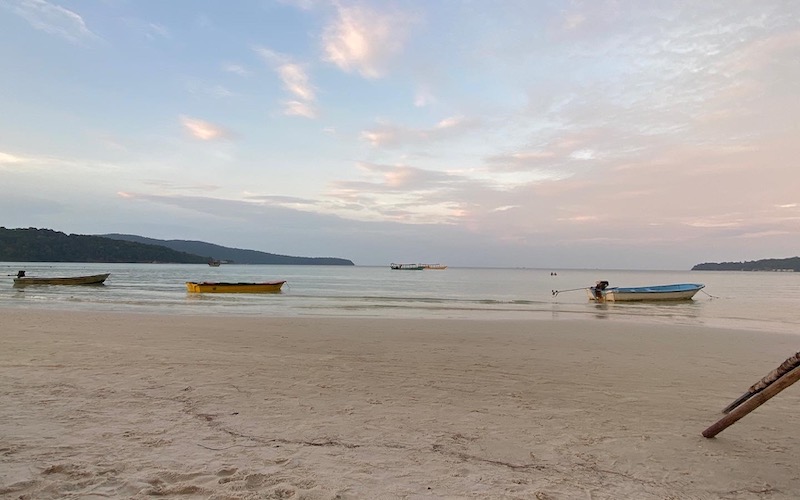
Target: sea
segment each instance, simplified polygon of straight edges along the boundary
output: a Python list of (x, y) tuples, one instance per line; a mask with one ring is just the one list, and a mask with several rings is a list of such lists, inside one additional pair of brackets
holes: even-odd
[[(569, 319), (611, 320), (674, 325), (695, 325), (772, 332), (800, 334), (800, 272), (762, 272), (499, 268), (469, 268), (449, 267), (443, 270), (393, 270), (387, 266), (293, 266), (224, 264), (218, 267), (188, 264), (13, 263), (3, 261), (0, 265), (0, 308), (133, 312), (184, 315), (207, 315), (297, 317), (337, 317), (506, 320)], [(600, 280), (608, 280), (611, 286), (637, 286), (682, 283), (701, 283), (706, 286), (691, 301), (638, 303), (597, 303), (589, 301), (584, 289)], [(185, 281), (251, 282), (287, 280), (280, 294), (199, 294), (186, 292)], [(31, 286), (15, 289), (12, 276), (24, 269), (27, 276), (54, 277), (112, 273), (103, 286)]]

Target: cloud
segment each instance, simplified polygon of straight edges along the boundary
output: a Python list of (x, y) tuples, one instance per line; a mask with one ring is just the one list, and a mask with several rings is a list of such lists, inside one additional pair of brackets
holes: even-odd
[(364, 6), (347, 6), (337, 5), (337, 17), (324, 31), (322, 39), (325, 59), (346, 72), (355, 71), (367, 78), (373, 79), (382, 77), (386, 72), (391, 59), (402, 51), (410, 21), (407, 15), (399, 12), (379, 12)]
[(161, 24), (131, 17), (126, 17), (121, 20), (129, 29), (137, 35), (147, 39), (148, 41), (153, 42), (170, 39), (172, 38), (171, 34), (168, 28)]
[(527, 170), (532, 167), (551, 162), (558, 157), (556, 152), (551, 150), (532, 150), (528, 151), (521, 151), (508, 154), (492, 155), (485, 160), (488, 164), (493, 166), (493, 171), (514, 171)]
[(435, 98), (430, 90), (426, 88), (418, 88), (415, 95), (414, 102), (414, 107), (425, 107), (430, 105), (436, 102), (436, 98)]
[(415, 129), (389, 124), (381, 124), (369, 130), (362, 131), (361, 138), (369, 143), (374, 147), (380, 147), (387, 148), (430, 143), (457, 137), (469, 131), (477, 129), (480, 125), (479, 120), (457, 116), (444, 119), (432, 127), (425, 129)]
[(800, 49), (800, 30), (786, 33), (780, 33), (761, 39), (757, 39), (746, 44), (738, 51), (731, 53), (724, 62), (730, 71), (758, 71), (771, 64), (784, 60), (783, 55), (790, 57)]
[(88, 172), (95, 174), (105, 171), (114, 171), (118, 170), (118, 166), (113, 164), (85, 159), (74, 159), (57, 157), (42, 155), (22, 155), (0, 152), (0, 167), (5, 167), (6, 170), (30, 171), (37, 170), (48, 170), (62, 172), (79, 172), (84, 175)]
[(244, 199), (250, 202), (254, 202), (262, 206), (269, 206), (286, 208), (299, 211), (314, 212), (318, 211), (323, 204), (319, 200), (292, 196), (278, 195), (260, 195), (245, 191), (244, 195)]
[(230, 134), (223, 128), (206, 121), (185, 116), (181, 116), (181, 121), (185, 129), (195, 138), (205, 141), (228, 138)]
[(515, 208), (519, 208), (519, 205), (510, 205), (506, 206), (502, 206), (491, 209), (491, 211), (496, 212), (503, 212), (515, 209)]
[(231, 97), (235, 95), (235, 94), (226, 88), (220, 85), (214, 85), (199, 81), (194, 80), (186, 83), (188, 92), (195, 96), (208, 96), (219, 99)]
[(314, 107), (308, 103), (299, 101), (284, 101), (284, 114), (291, 116), (300, 116), (308, 118), (316, 118), (316, 111)]
[(60, 6), (52, 4), (43, 0), (16, 0), (12, 8), (16, 13), (28, 21), (34, 28), (53, 35), (59, 36), (74, 43), (84, 40), (99, 38), (87, 26), (82, 17), (76, 13)]
[(618, 0), (576, 0), (564, 3), (565, 7), (560, 13), (560, 15), (554, 16), (548, 28), (550, 35), (556, 38), (581, 39), (591, 39), (608, 32), (615, 28), (619, 28), (621, 15), (625, 10)]
[(322, 3), (322, 0), (277, 0), (281, 3), (289, 5), (297, 8), (301, 10), (310, 10), (318, 3)]
[(439, 172), (406, 165), (390, 165), (361, 162), (357, 165), (362, 174), (362, 180), (352, 181), (339, 181), (332, 183), (325, 197), (330, 202), (326, 209), (341, 216), (361, 220), (391, 220), (414, 224), (452, 224), (464, 217), (468, 212), (470, 194), (480, 190), (481, 181), (475, 181), (460, 173)]
[(316, 99), (316, 93), (309, 77), (305, 66), (292, 61), (290, 57), (263, 47), (258, 47), (254, 49), (260, 57), (275, 70), (284, 86), (296, 99), (284, 101), (284, 114), (291, 116), (300, 116), (308, 118), (316, 118), (316, 112), (314, 104)]
[(563, 23), (563, 27), (566, 31), (570, 31), (575, 30), (581, 27), (585, 23), (587, 19), (585, 14), (576, 12), (575, 13), (571, 13), (565, 16)]
[[(701, 236), (725, 241), (743, 234), (784, 234), (799, 221), (792, 189), (800, 178), (791, 161), (797, 148), (789, 133), (770, 142), (729, 140), (696, 142), (681, 136), (641, 137), (610, 124), (583, 129), (567, 127), (545, 141), (535, 140), (528, 148), (505, 154), (486, 155), (483, 168), (463, 167), (450, 163), (447, 173), (408, 165), (361, 163), (362, 180), (334, 183), (328, 195), (341, 203), (336, 214), (367, 220), (393, 220), (416, 224), (437, 223), (479, 228), (490, 238), (505, 238), (513, 235), (533, 241), (542, 234), (558, 242), (603, 241), (617, 245), (671, 244), (692, 241)], [(420, 130), (385, 126), (371, 130), (368, 139), (379, 145), (432, 139), (425, 134), (455, 126), (459, 120), (442, 120), (437, 126)], [(753, 189), (754, 179), (758, 179), (758, 189)]]
[(169, 30), (164, 26), (160, 24), (154, 23), (140, 22), (142, 23), (137, 23), (139, 29), (144, 35), (148, 40), (166, 39), (171, 37)]
[(444, 173), (413, 167), (406, 165), (385, 165), (362, 162), (358, 165), (361, 170), (370, 176), (377, 177), (383, 181), (383, 186), (390, 190), (426, 189), (430, 189), (435, 186), (453, 180), (456, 176)]
[(8, 153), (0, 152), (0, 165), (7, 164), (16, 164), (25, 163), (29, 161), (28, 159)]
[(735, 237), (746, 239), (763, 238), (767, 238), (777, 236), (781, 236), (793, 234), (789, 231), (769, 230), (764, 230), (766, 231), (761, 231), (749, 233), (744, 233)]
[(247, 199), (269, 203), (279, 204), (292, 204), (315, 205), (319, 202), (313, 199), (282, 195), (259, 195), (248, 192), (244, 192)]
[(222, 66), (223, 71), (232, 73), (236, 74), (240, 76), (247, 76), (251, 73), (246, 68), (240, 65), (232, 63), (227, 63)]
[(164, 192), (213, 192), (221, 190), (221, 186), (212, 184), (198, 184), (200, 183), (189, 184), (179, 183), (161, 179), (151, 179), (142, 181), (143, 185), (155, 187)]
[(292, 63), (285, 63), (278, 66), (277, 71), (286, 89), (299, 98), (305, 101), (313, 101), (315, 98), (315, 93), (313, 88), (309, 83), (309, 78), (306, 72), (300, 65)]

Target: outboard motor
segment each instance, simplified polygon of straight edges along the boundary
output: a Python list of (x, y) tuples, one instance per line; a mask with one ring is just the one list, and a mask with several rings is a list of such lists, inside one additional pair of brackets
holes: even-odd
[(609, 282), (604, 280), (602, 281), (597, 281), (595, 286), (593, 287), (594, 295), (597, 300), (603, 299), (603, 291), (609, 286)]

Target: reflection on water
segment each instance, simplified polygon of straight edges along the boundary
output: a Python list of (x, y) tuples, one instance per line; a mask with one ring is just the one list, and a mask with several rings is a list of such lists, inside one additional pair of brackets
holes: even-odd
[(595, 301), (594, 306), (597, 311), (594, 316), (595, 318), (602, 319), (608, 319), (610, 316), (608, 312), (608, 303), (596, 303)]
[[(343, 316), (476, 319), (608, 319), (693, 325), (697, 324), (800, 333), (800, 273), (740, 273), (716, 272), (559, 270), (555, 275), (551, 270), (529, 269), (478, 269), (449, 267), (443, 271), (394, 272), (387, 267), (223, 265), (216, 268), (205, 265), (37, 263), (0, 263), (0, 276), (25, 268), (28, 276), (61, 276), (112, 273), (103, 286), (41, 286), (14, 289), (12, 277), (0, 283), (0, 307), (17, 307), (156, 312), (175, 314), (214, 314), (292, 316)], [(705, 283), (707, 292), (688, 301), (668, 302), (597, 303), (586, 298), (585, 288), (600, 279), (609, 280), (614, 287), (695, 282)], [(187, 293), (185, 281), (252, 282), (286, 280), (283, 291), (277, 294), (217, 294)], [(566, 290), (554, 297), (551, 290)]]
[(622, 302), (614, 302), (594, 303), (595, 312), (594, 316), (600, 319), (606, 319), (615, 317), (644, 318), (654, 321), (668, 323), (695, 324), (702, 314), (706, 306), (702, 303), (695, 300), (683, 300), (679, 301), (666, 301), (662, 302), (654, 301)]

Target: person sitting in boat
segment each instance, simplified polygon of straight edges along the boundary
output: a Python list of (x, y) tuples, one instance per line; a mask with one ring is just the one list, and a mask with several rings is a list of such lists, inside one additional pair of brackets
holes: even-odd
[(19, 270), (16, 277), (19, 278), (21, 278), (25, 276), (25, 271), (23, 270)]

